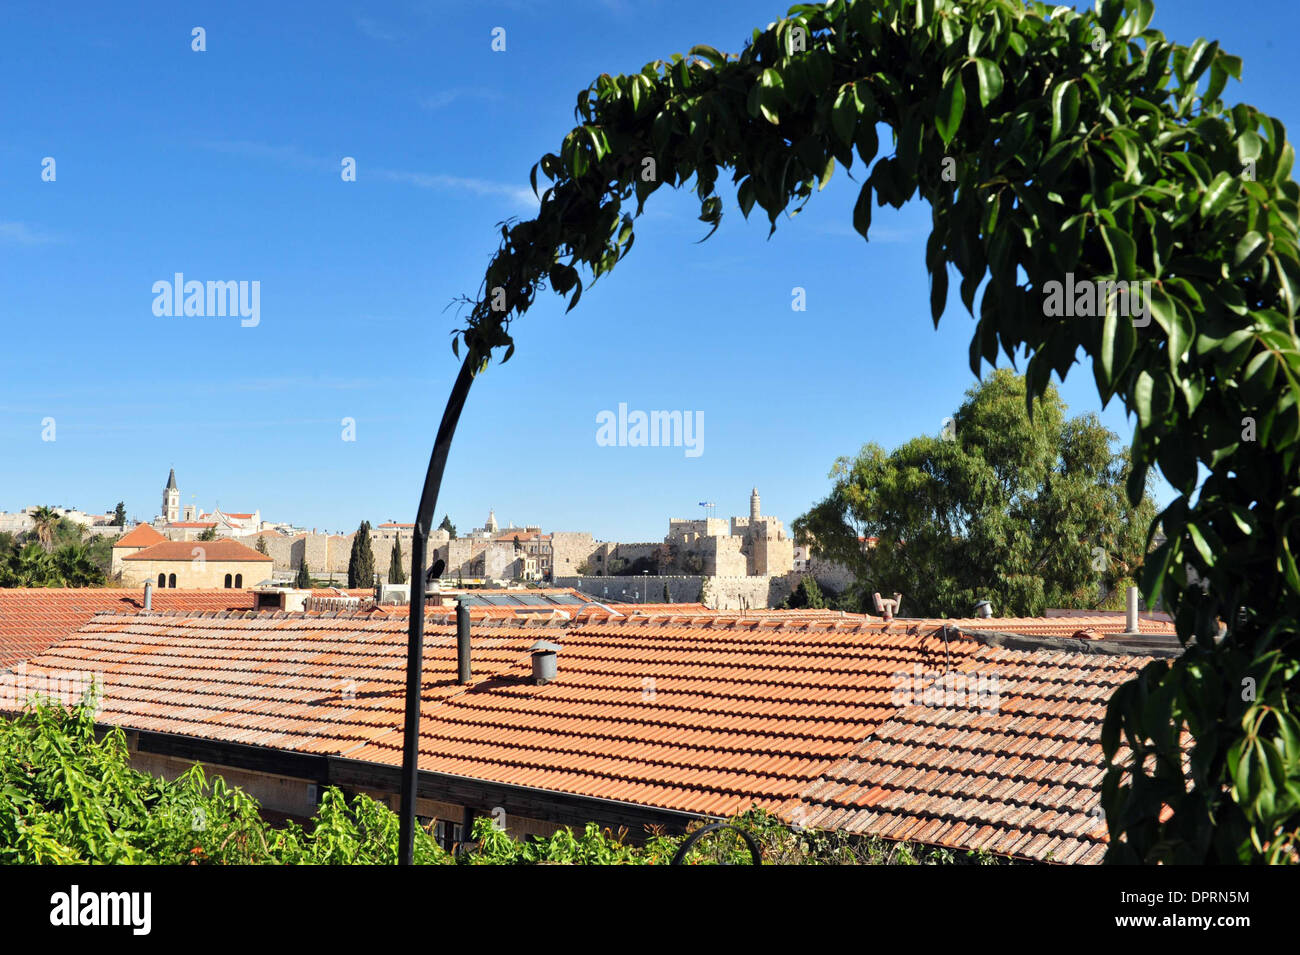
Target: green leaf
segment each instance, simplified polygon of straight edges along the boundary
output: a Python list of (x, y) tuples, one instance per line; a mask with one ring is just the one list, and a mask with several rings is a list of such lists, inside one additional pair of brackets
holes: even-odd
[(986, 107), (1001, 94), (1003, 87), (1003, 77), (999, 66), (989, 59), (976, 57), (974, 61), (978, 78), (981, 104)]
[(550, 269), (549, 278), (552, 289), (558, 294), (563, 295), (568, 293), (578, 281), (578, 272), (569, 264), (557, 263)]
[(1224, 172), (1220, 172), (1206, 189), (1200, 208), (1202, 218), (1211, 218), (1222, 212), (1241, 189), (1242, 183), (1240, 177)]
[(852, 145), (858, 120), (858, 112), (857, 101), (851, 85), (845, 85), (839, 92), (832, 109), (832, 125), (837, 136), (847, 146)]
[(835, 160), (833, 156), (827, 154), (822, 171), (819, 178), (818, 191), (823, 190), (834, 174)]
[(1131, 318), (1119, 315), (1119, 309), (1106, 309), (1104, 314), (1100, 354), (1100, 364), (1106, 384), (1106, 390), (1108, 394), (1113, 390), (1118, 377), (1129, 364), (1136, 346), (1136, 336)]
[(862, 235), (864, 239), (868, 239), (868, 235), (872, 214), (871, 201), (872, 189), (871, 182), (869, 181), (862, 186), (853, 211), (853, 224), (855, 231)]
[(1067, 80), (1060, 83), (1051, 91), (1052, 123), (1049, 142), (1056, 142), (1063, 133), (1072, 132), (1078, 118), (1079, 108), (1079, 91), (1073, 80)]
[(1103, 225), (1101, 229), (1103, 240), (1109, 252), (1115, 275), (1118, 279), (1131, 280), (1136, 279), (1136, 245), (1133, 240), (1126, 232), (1113, 226)]
[(699, 57), (709, 62), (715, 67), (720, 67), (725, 65), (726, 61), (726, 57), (719, 51), (711, 46), (699, 44), (692, 47), (689, 51), (689, 55)]
[(1185, 84), (1194, 84), (1213, 60), (1218, 50), (1218, 42), (1207, 43), (1203, 38), (1196, 40), (1190, 49), (1184, 65), (1184, 73), (1181, 78)]
[(1267, 250), (1267, 240), (1259, 233), (1252, 230), (1240, 239), (1235, 247), (1233, 258), (1234, 267), (1244, 270), (1250, 270), (1260, 261)]
[(954, 71), (945, 85), (939, 97), (936, 109), (936, 128), (945, 146), (951, 143), (960, 124), (965, 105), (965, 94), (959, 71)]
[(738, 187), (737, 198), (738, 203), (743, 215), (747, 218), (755, 203), (756, 199), (756, 195), (752, 178), (746, 177)]
[(775, 124), (779, 123), (779, 109), (784, 103), (784, 82), (781, 75), (775, 69), (767, 68), (759, 75), (758, 92), (759, 111), (769, 123)]
[(1155, 380), (1148, 371), (1142, 370), (1139, 374), (1134, 386), (1134, 404), (1142, 428), (1148, 428), (1152, 421), (1152, 402), (1155, 385)]
[(1215, 564), (1215, 556), (1200, 528), (1194, 523), (1189, 522), (1185, 527), (1192, 540), (1193, 545), (1207, 567)]
[(936, 267), (930, 271), (930, 305), (933, 323), (937, 326), (945, 307), (948, 289), (947, 263), (941, 260)]
[(1262, 153), (1263, 142), (1258, 134), (1248, 129), (1239, 137), (1237, 147), (1239, 160), (1243, 163), (1258, 159)]

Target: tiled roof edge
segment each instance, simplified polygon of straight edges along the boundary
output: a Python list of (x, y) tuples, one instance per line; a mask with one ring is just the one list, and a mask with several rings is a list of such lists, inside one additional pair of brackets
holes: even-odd
[[(1122, 656), (1148, 656), (1165, 658), (1181, 656), (1183, 650), (1175, 636), (1144, 634), (1140, 637), (1119, 640), (1112, 638), (1089, 640), (1063, 636), (1014, 634), (1000, 631), (972, 629), (963, 627), (949, 627), (950, 631), (969, 637), (987, 645), (1013, 650), (1030, 651), (1048, 651)], [(935, 632), (945, 629), (941, 627)]]

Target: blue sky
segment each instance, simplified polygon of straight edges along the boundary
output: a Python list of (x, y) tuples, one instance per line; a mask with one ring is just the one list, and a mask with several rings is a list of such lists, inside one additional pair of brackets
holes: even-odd
[[(601, 72), (626, 72), (700, 42), (735, 52), (752, 28), (776, 19), (786, 4), (596, 0), (447, 3), (223, 3), (57, 4), (8, 1), (1, 12), (0, 275), (6, 346), (0, 353), (0, 510), (47, 502), (103, 511), (124, 498), (132, 518), (156, 515), (168, 469), (175, 466), (183, 500), (331, 530), (413, 516), (431, 442), (457, 363), (449, 348), (453, 298), (477, 290), (500, 219), (529, 214), (528, 169), (572, 127), (574, 96)], [(716, 501), (719, 515), (746, 512), (750, 486), (760, 487), (765, 511), (790, 521), (825, 493), (832, 460), (872, 440), (890, 448), (921, 432), (936, 433), (973, 381), (966, 359), (971, 323), (955, 296), (937, 333), (929, 322), (923, 252), (929, 217), (922, 206), (876, 211), (870, 247), (851, 232), (852, 184), (841, 170), (824, 193), (774, 235), (732, 212), (708, 243), (688, 195), (659, 194), (639, 223), (635, 252), (568, 314), (549, 292), (516, 327), (517, 355), (476, 382), (458, 433), (439, 505), (462, 529), (481, 523), (491, 505), (500, 519), (624, 540), (661, 539), (669, 517), (699, 516), (698, 501)], [(1161, 0), (1154, 25), (1184, 44), (1203, 35), (1245, 59), (1245, 79), (1227, 90), (1297, 128), (1292, 47), (1300, 16), (1292, 2)], [(260, 281), (260, 325), (243, 328), (237, 318), (156, 317), (151, 286), (179, 271), (189, 279)], [(704, 451), (597, 446), (596, 415), (623, 402), (631, 409), (703, 412)], [(1099, 409), (1089, 369), (1078, 365), (1062, 389), (1073, 413)], [(1102, 418), (1127, 441), (1132, 431), (1117, 403)], [(807, 312), (791, 312), (792, 287), (807, 289)], [(357, 159), (357, 182), (341, 181), (342, 157)], [(491, 51), (491, 31), (506, 28), (506, 52)], [(193, 27), (205, 28), (207, 51), (191, 51)], [(41, 181), (41, 161), (55, 158), (57, 181)], [(55, 441), (42, 441), (42, 419), (55, 419)], [(343, 441), (343, 418), (354, 418), (356, 441)]]

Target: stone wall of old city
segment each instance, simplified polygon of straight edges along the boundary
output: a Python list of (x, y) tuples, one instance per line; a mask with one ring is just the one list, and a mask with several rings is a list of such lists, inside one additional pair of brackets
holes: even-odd
[[(305, 558), (313, 577), (324, 578), (333, 575), (337, 578), (346, 578), (354, 534), (344, 535), (302, 534), (292, 537), (266, 532), (234, 538), (255, 550), (259, 537), (265, 540), (268, 554), (272, 558), (274, 572), (281, 577), (296, 573)], [(371, 546), (376, 572), (382, 580), (387, 580), (391, 563), (393, 536), (372, 534)], [(425, 565), (427, 569), (437, 558), (447, 560), (448, 537), (445, 531), (431, 532)], [(411, 571), (411, 535), (407, 533), (400, 536), (403, 569), (409, 581)]]
[(554, 532), (552, 535), (553, 573), (556, 577), (576, 575), (579, 567), (591, 559), (596, 549), (596, 543), (591, 533), (581, 532)]

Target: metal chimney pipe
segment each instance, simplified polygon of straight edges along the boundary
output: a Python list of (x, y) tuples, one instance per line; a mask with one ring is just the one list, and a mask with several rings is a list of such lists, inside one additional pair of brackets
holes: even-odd
[(151, 581), (146, 581), (144, 588), (144, 610), (152, 610), (152, 598), (153, 586)]
[(472, 676), (471, 670), (470, 613), (465, 601), (458, 601), (456, 609), (458, 671), (458, 682), (465, 684), (470, 683)]
[(1126, 632), (1132, 634), (1139, 633), (1139, 595), (1137, 586), (1129, 586), (1127, 592), (1126, 617)]

